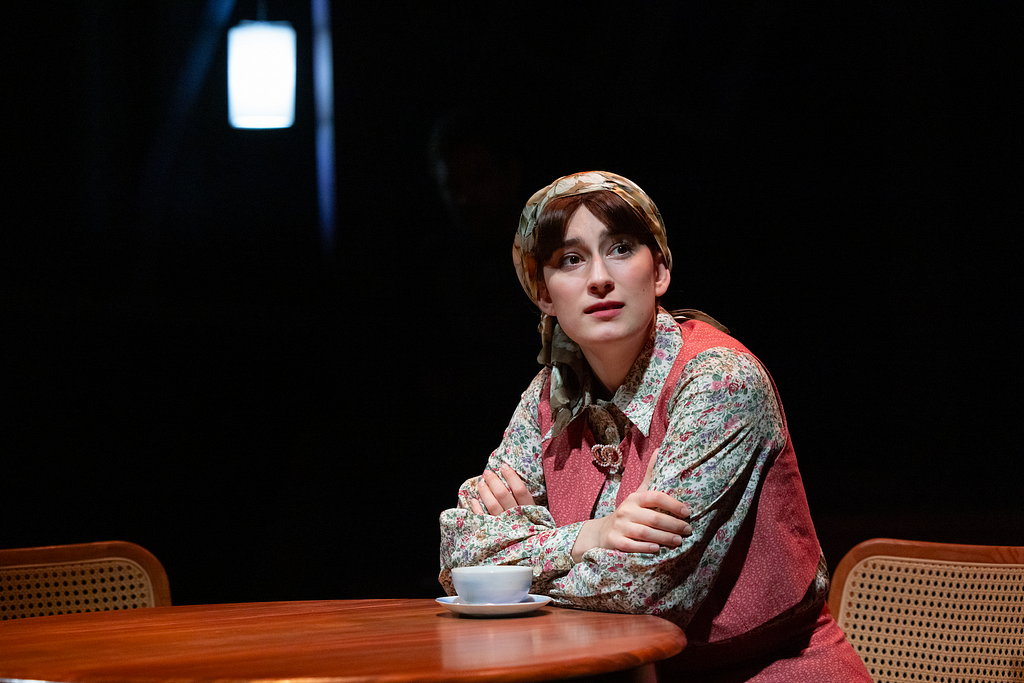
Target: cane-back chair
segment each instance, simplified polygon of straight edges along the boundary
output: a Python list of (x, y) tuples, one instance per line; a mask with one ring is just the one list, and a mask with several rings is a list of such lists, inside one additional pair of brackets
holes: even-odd
[(960, 545), (873, 538), (850, 550), (836, 568), (829, 597), (830, 611), (866, 665), (875, 683), (895, 681), (921, 681), (939, 683), (1024, 681), (1024, 547)]
[(157, 558), (141, 546), (123, 541), (104, 542), (14, 549), (0, 549), (0, 621), (20, 618), (85, 612), (167, 606), (171, 604), (169, 584), (165, 570)]

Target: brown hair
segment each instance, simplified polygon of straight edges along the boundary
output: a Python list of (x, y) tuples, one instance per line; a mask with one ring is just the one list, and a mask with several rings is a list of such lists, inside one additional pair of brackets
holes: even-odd
[(537, 223), (537, 241), (534, 253), (537, 265), (537, 279), (543, 282), (543, 267), (564, 243), (566, 231), (573, 215), (584, 205), (599, 220), (617, 234), (632, 236), (655, 253), (661, 253), (655, 237), (645, 219), (624, 200), (612, 191), (599, 190), (580, 194), (555, 198), (547, 203)]

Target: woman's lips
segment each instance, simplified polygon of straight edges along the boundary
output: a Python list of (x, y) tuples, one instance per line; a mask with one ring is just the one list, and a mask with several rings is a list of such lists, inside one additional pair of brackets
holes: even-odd
[(593, 305), (585, 309), (583, 313), (599, 318), (607, 318), (616, 316), (624, 306), (624, 302), (608, 301)]

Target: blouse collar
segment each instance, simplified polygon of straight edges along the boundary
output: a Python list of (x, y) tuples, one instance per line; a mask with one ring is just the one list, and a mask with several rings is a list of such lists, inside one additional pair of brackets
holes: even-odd
[(659, 308), (654, 330), (627, 375), (625, 380), (609, 401), (594, 400), (591, 388), (591, 374), (581, 351), (556, 324), (549, 361), (552, 367), (550, 403), (553, 414), (552, 426), (545, 438), (557, 437), (572, 420), (578, 418), (590, 404), (600, 407), (613, 403), (644, 436), (648, 435), (655, 408), (664, 382), (682, 345), (682, 337), (677, 324), (671, 314)]

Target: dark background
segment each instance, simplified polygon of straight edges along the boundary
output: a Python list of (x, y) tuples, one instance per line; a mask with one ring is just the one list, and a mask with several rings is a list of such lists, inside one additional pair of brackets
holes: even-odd
[[(7, 63), (4, 207), (2, 216), (0, 547), (124, 539), (149, 547), (168, 568), (175, 603), (311, 598), (437, 596), (437, 517), (465, 478), (479, 473), (536, 367), (534, 316), (506, 259), (518, 210), (533, 191), (564, 173), (597, 168), (622, 173), (648, 190), (666, 218), (676, 265), (667, 305), (703, 309), (723, 322), (771, 368), (784, 400), (817, 530), (831, 566), (854, 544), (873, 536), (1022, 545), (1020, 319), (1023, 6), (1018, 3), (771, 3), (769, 7), (677, 2), (501, 3), (333, 3), (338, 218), (336, 245), (326, 253), (320, 246), (316, 199), (309, 4), (269, 1), (268, 19), (289, 19), (299, 32), (297, 123), (285, 131), (241, 131), (227, 125), (225, 38), (216, 34), (211, 64), (184, 110), (179, 90), (204, 26), (204, 2), (86, 2), (36, 8), (10, 19), (20, 32)], [(517, 172), (512, 215), (499, 237), (460, 234), (429, 171), (428, 144), (435, 123), (457, 107), (485, 113)], [(256, 17), (255, 2), (238, 1), (227, 24)]]

